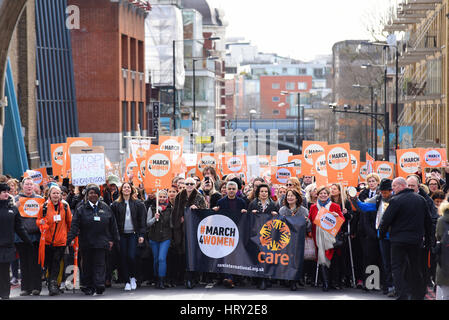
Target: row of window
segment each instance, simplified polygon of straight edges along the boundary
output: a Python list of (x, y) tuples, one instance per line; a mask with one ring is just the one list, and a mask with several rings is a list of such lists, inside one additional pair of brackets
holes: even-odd
[[(285, 89), (288, 90), (307, 90), (307, 82), (298, 82), (297, 85), (297, 89), (296, 87), (296, 83), (294, 82), (286, 82), (285, 85)], [(272, 83), (272, 89), (281, 89), (281, 87), (280, 83)]]
[(121, 40), (121, 47), (122, 51), (121, 60), (122, 60), (121, 64), (123, 69), (128, 69), (133, 71), (144, 72), (144, 45), (143, 41), (136, 40), (135, 38), (129, 37), (123, 34), (122, 33)]

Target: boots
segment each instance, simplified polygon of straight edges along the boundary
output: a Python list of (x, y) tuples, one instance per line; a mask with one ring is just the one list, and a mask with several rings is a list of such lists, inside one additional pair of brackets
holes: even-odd
[(48, 285), (49, 294), (50, 296), (54, 296), (59, 294), (59, 290), (58, 285), (56, 280), (51, 280), (49, 286)]
[(322, 281), (323, 285), (322, 290), (326, 292), (329, 290), (329, 268), (323, 265), (321, 265), (321, 271)]
[(159, 277), (158, 286), (159, 289), (163, 289), (167, 288), (165, 286), (165, 277)]

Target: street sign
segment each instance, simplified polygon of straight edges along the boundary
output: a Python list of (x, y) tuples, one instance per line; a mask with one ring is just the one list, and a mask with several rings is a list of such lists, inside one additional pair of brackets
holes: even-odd
[(214, 141), (214, 137), (210, 136), (197, 136), (196, 139), (196, 144), (209, 144), (213, 142)]
[(152, 119), (153, 119), (152, 126), (152, 136), (156, 139), (152, 140), (151, 144), (155, 144), (158, 145), (159, 143), (159, 128), (160, 108), (160, 103), (158, 102), (153, 102)]

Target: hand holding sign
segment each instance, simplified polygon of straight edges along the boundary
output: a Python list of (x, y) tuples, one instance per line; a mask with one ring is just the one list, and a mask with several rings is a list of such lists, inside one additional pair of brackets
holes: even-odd
[(323, 206), (319, 211), (313, 223), (325, 231), (329, 233), (334, 236), (336, 236), (340, 229), (344, 221), (344, 219), (340, 217), (337, 213), (333, 212), (331, 212), (325, 208)]

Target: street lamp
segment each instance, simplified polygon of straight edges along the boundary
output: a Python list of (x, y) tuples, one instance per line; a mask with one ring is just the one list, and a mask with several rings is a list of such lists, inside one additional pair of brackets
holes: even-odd
[(193, 41), (201, 41), (208, 40), (212, 41), (216, 40), (220, 40), (220, 37), (208, 37), (210, 38), (191, 39), (173, 40), (172, 42), (173, 58), (173, 112), (172, 116), (173, 124), (173, 131), (177, 130), (176, 129), (176, 77), (176, 42)]
[[(297, 122), (297, 141), (298, 145), (297, 150), (298, 148), (298, 153), (302, 151), (300, 149), (302, 144), (301, 141), (301, 108), (300, 101), (301, 97), (300, 92), (297, 92), (297, 107), (298, 111)], [(283, 91), (281, 91), (280, 94), (282, 95), (286, 95), (295, 94), (295, 92)], [(303, 125), (303, 129), (305, 132), (304, 127), (304, 117), (302, 117)], [(279, 107), (283, 106), (282, 103), (278, 105)]]
[[(371, 145), (372, 149), (376, 148), (375, 153), (376, 155), (377, 153), (377, 123), (375, 119), (371, 118), (371, 126), (370, 135)], [(374, 87), (370, 85), (366, 85), (354, 84), (351, 86), (354, 88), (359, 88), (361, 89), (366, 88), (370, 89), (371, 107), (371, 112), (373, 113), (375, 112), (374, 107)], [(376, 126), (376, 130), (374, 130), (375, 125)]]

